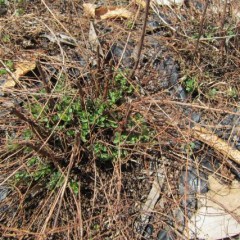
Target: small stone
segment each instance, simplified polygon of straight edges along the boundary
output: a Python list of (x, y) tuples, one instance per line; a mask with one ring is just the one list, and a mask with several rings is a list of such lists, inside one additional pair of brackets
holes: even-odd
[(153, 229), (154, 231), (153, 226), (152, 224), (148, 224), (145, 229), (144, 233), (144, 237), (146, 238), (150, 237), (153, 233)]
[(7, 14), (7, 7), (3, 4), (4, 5), (0, 5), (0, 17), (1, 17)]
[(0, 201), (3, 201), (7, 196), (9, 192), (9, 189), (4, 187), (1, 187), (0, 190)]
[(172, 238), (171, 233), (165, 230), (161, 230), (157, 235), (157, 240), (173, 240), (173, 236)]

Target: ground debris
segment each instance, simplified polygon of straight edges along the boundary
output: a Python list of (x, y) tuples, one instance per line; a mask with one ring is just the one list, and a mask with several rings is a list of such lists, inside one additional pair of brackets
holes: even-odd
[(222, 184), (213, 176), (209, 176), (209, 191), (206, 195), (202, 195), (198, 196), (199, 203), (198, 203), (200, 207), (191, 219), (185, 230), (188, 236), (192, 238), (196, 237), (202, 239), (221, 239), (231, 237), (237, 235), (240, 231), (240, 225), (238, 220), (240, 216), (240, 212), (239, 209), (240, 205), (239, 201), (240, 195), (240, 185), (238, 181), (233, 181), (230, 187), (229, 186)]

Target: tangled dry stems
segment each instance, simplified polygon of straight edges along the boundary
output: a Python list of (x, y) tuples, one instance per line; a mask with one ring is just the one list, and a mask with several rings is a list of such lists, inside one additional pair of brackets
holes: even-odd
[[(165, 158), (169, 162), (164, 165), (167, 181), (161, 196), (166, 200), (155, 208), (153, 224), (156, 230), (169, 226), (169, 220), (174, 221), (174, 209), (179, 208), (182, 197), (178, 194), (178, 178), (182, 169), (186, 169), (193, 163), (190, 159), (203, 159), (205, 155), (211, 160), (218, 158), (222, 164), (215, 172), (226, 180), (232, 177), (226, 165), (226, 160), (204, 145), (196, 152), (182, 150), (194, 140), (191, 134), (192, 114), (200, 111), (202, 115), (202, 124), (216, 130), (222, 127), (221, 122), (226, 114), (239, 115), (236, 111), (239, 89), (239, 27), (231, 14), (226, 11), (215, 13), (211, 4), (199, 10), (192, 6), (172, 9), (166, 8), (161, 9), (161, 13), (170, 16), (171, 25), (159, 15), (159, 21), (164, 20), (163, 27), (165, 35), (155, 36), (160, 43), (164, 42), (165, 47), (180, 65), (183, 86), (187, 79), (195, 79), (196, 85), (185, 102), (180, 101), (162, 90), (154, 94), (146, 93), (142, 95), (142, 86), (132, 79), (128, 78), (128, 84), (134, 88), (134, 95), (132, 103), (124, 102), (117, 106), (117, 112), (121, 117), (121, 122), (118, 118), (118, 130), (123, 131), (129, 116), (140, 113), (154, 134), (152, 141), (124, 146), (129, 154), (125, 158), (117, 157), (115, 162), (98, 162), (95, 156), (88, 156), (86, 149), (79, 144), (81, 138), (77, 132), (73, 138), (67, 136), (64, 129), (57, 131), (57, 127), (61, 124), (61, 118), (52, 123), (52, 129), (42, 129), (41, 118), (34, 118), (33, 113), (24, 109), (24, 103), (33, 106), (41, 102), (41, 113), (47, 112), (47, 118), (51, 120), (58, 112), (57, 105), (67, 95), (70, 99), (65, 110), (77, 99), (82, 107), (86, 107), (85, 98), (97, 98), (101, 93), (101, 87), (106, 90), (111, 87), (101, 83), (114, 79), (121, 66), (121, 62), (105, 63), (101, 60), (95, 70), (89, 63), (83, 67), (78, 64), (74, 50), (70, 47), (63, 47), (59, 42), (55, 44), (47, 43), (40, 39), (39, 35), (46, 31), (56, 36), (60, 31), (78, 40), (76, 50), (82, 54), (86, 62), (97, 55), (88, 49), (88, 19), (83, 19), (77, 9), (81, 9), (81, 4), (73, 1), (69, 2), (64, 14), (59, 11), (62, 7), (57, 3), (51, 5), (46, 1), (40, 1), (38, 10), (29, 3), (24, 6), (31, 13), (20, 16), (13, 15), (5, 20), (1, 19), (1, 51), (2, 59), (13, 59), (17, 62), (35, 54), (40, 61), (40, 67), (34, 76), (26, 76), (16, 88), (7, 90), (2, 102), (13, 102), (18, 106), (11, 109), (11, 113), (1, 119), (1, 140), (4, 146), (1, 150), (1, 184), (11, 189), (11, 193), (4, 201), (2, 205), (8, 208), (1, 218), (1, 230), (5, 238), (28, 239), (47, 239), (52, 237), (62, 239), (136, 239), (141, 238), (133, 230), (133, 222), (139, 216), (138, 212), (150, 189), (153, 178), (151, 174)], [(99, 21), (99, 39), (104, 40), (103, 48), (106, 53), (110, 47), (119, 42), (124, 46), (127, 39), (133, 49), (137, 44), (141, 29), (137, 26), (132, 30), (126, 29), (123, 22), (110, 21), (105, 23)], [(57, 178), (57, 182), (52, 189), (46, 187), (49, 177), (47, 173), (35, 181), (36, 166), (30, 166), (28, 160), (34, 157), (52, 171), (61, 173), (62, 178)], [(20, 184), (13, 181), (22, 169), (31, 176), (30, 183), (24, 182)], [(103, 132), (99, 132), (89, 140), (89, 144), (99, 137), (107, 146), (113, 144)], [(45, 82), (45, 92), (39, 93), (44, 77), (41, 68), (44, 73), (52, 78), (55, 82)], [(35, 135), (32, 140), (23, 139), (23, 132), (30, 127)], [(63, 75), (67, 78), (59, 92), (55, 91)], [(145, 48), (141, 51), (143, 56), (149, 49), (148, 43), (151, 39), (146, 38)], [(145, 69), (140, 60), (140, 66), (135, 74), (141, 76), (141, 68), (144, 75)], [(137, 11), (136, 23), (141, 24), (142, 11)], [(84, 90), (76, 82), (80, 77), (84, 82)], [(114, 38), (105, 31), (108, 28), (113, 28)], [(229, 126), (231, 132), (239, 130), (235, 126)], [(2, 41), (7, 34), (12, 41)], [(50, 66), (54, 66), (57, 72), (51, 72)], [(68, 88), (76, 88), (77, 92), (70, 92)], [(76, 78), (76, 73), (71, 73), (72, 69), (80, 73)], [(176, 229), (179, 239), (183, 237)], [(90, 76), (90, 81), (86, 81), (86, 76)], [(73, 124), (73, 132), (78, 127)], [(11, 148), (8, 144), (12, 137)], [(222, 134), (227, 133), (226, 126)], [(52, 111), (46, 110), (49, 105)], [(112, 65), (116, 66), (112, 73)], [(203, 171), (198, 164), (199, 171)], [(183, 111), (188, 110), (188, 115)]]

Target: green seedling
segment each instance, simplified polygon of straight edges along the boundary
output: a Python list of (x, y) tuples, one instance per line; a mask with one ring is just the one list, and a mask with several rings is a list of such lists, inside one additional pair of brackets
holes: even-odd
[(54, 189), (62, 186), (64, 181), (64, 177), (62, 176), (61, 172), (57, 171), (58, 172), (53, 172), (50, 177), (50, 179), (47, 186), (48, 188), (48, 189), (52, 190)]
[(14, 176), (14, 179), (16, 183), (21, 182), (25, 182), (29, 180), (31, 176), (29, 174), (27, 171), (21, 171), (17, 172)]
[(189, 77), (184, 81), (184, 85), (187, 92), (192, 93), (196, 90), (197, 90), (198, 84), (197, 79), (194, 77)]
[[(11, 40), (10, 35), (6, 34), (4, 36), (3, 34), (2, 41), (5, 43), (9, 43)], [(1, 4), (0, 3), (0, 5), (1, 5)]]
[(210, 98), (214, 99), (218, 93), (218, 90), (215, 88), (213, 88), (209, 90), (208, 95)]
[(126, 22), (126, 25), (127, 29), (133, 29), (134, 25), (134, 21), (130, 20)]
[(18, 8), (17, 10), (16, 8), (15, 15), (18, 16), (16, 17), (21, 16), (25, 14), (25, 10), (22, 8)]
[(40, 165), (37, 169), (37, 170), (32, 173), (32, 176), (35, 181), (37, 181), (41, 179), (45, 178), (52, 173), (52, 171), (51, 167), (47, 164), (40, 164)]
[(27, 166), (30, 167), (31, 167), (38, 163), (39, 159), (38, 157), (33, 157), (29, 159), (27, 163)]
[(227, 95), (232, 98), (237, 98), (238, 96), (238, 92), (236, 88), (234, 87), (229, 87), (229, 89), (227, 91)]
[(79, 192), (79, 184), (75, 181), (71, 180), (70, 182), (70, 186), (75, 195), (77, 195)]
[[(10, 60), (5, 61), (4, 63), (9, 70), (12, 71), (14, 70), (14, 63)], [(0, 76), (8, 73), (7, 69), (2, 68), (1, 70), (0, 68)]]
[(3, 75), (7, 74), (9, 72), (5, 69), (0, 69), (0, 76)]

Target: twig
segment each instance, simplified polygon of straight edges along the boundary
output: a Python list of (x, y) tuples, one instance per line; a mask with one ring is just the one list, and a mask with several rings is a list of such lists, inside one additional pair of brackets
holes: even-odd
[[(223, 35), (225, 34), (223, 32), (225, 20), (227, 7), (228, 1), (229, 0), (225, 0), (224, 6), (222, 19), (220, 29), (220, 34)], [(224, 38), (221, 42), (221, 50), (222, 60), (224, 59), (223, 57), (224, 53), (224, 49), (225, 41)]]
[(106, 100), (108, 95), (109, 85), (110, 79), (113, 79), (113, 61), (111, 58), (109, 65), (109, 70), (107, 75), (104, 80), (105, 81), (104, 83), (103, 96), (103, 100)]
[(42, 67), (39, 61), (38, 62), (37, 60), (36, 65), (41, 77), (42, 82), (43, 80), (44, 87), (47, 93), (50, 94), (51, 92), (51, 90), (47, 81), (47, 77), (46, 74), (42, 68)]
[(209, 0), (207, 0), (206, 3), (202, 17), (200, 24), (200, 28), (196, 44), (195, 49), (193, 56), (195, 56), (198, 50), (200, 39), (202, 35), (203, 31), (203, 26), (207, 10), (209, 4)]
[(17, 143), (20, 145), (23, 145), (28, 147), (32, 149), (37, 153), (43, 157), (47, 158), (49, 161), (55, 164), (55, 163), (60, 161), (62, 158), (58, 156), (51, 150), (45, 146), (44, 148), (41, 143), (26, 141), (22, 141)]
[(29, 124), (35, 134), (39, 137), (40, 137), (40, 140), (45, 139), (48, 135), (48, 134), (44, 129), (29, 118), (27, 117), (22, 113), (21, 112), (18, 108), (14, 107), (13, 107), (11, 111), (11, 113), (18, 117), (21, 120)]
[[(42, 82), (43, 80), (44, 87), (47, 93), (50, 94), (51, 94), (51, 87), (50, 89), (48, 81), (50, 80), (49, 78), (47, 81), (47, 76), (45, 71), (43, 69), (39, 61), (38, 62), (37, 60), (36, 65), (41, 77)], [(50, 106), (53, 110), (55, 104), (53, 98), (52, 100), (51, 95), (49, 99)]]
[(221, 139), (216, 135), (212, 132), (203, 127), (195, 126), (193, 129), (193, 131), (194, 137), (210, 146), (215, 150), (219, 152), (225, 157), (229, 158), (235, 162), (235, 163), (240, 164), (240, 151), (239, 151), (228, 144), (228, 143)]
[(77, 85), (79, 94), (80, 102), (82, 109), (86, 108), (85, 107), (84, 95), (85, 95), (80, 82), (78, 79), (76, 83)]
[(67, 175), (66, 175), (64, 183), (62, 187), (61, 192), (59, 204), (57, 212), (55, 218), (53, 227), (55, 227), (57, 224), (57, 222), (60, 211), (61, 208), (64, 195), (67, 185), (69, 178), (70, 173), (73, 166), (74, 161), (79, 153), (80, 138), (80, 134), (78, 132), (76, 135), (75, 143), (73, 147), (71, 157), (70, 156), (70, 161), (68, 167)]
[(130, 75), (130, 79), (133, 78), (134, 75), (139, 63), (140, 59), (140, 57), (143, 45), (145, 34), (147, 21), (149, 12), (150, 2), (152, 0), (147, 0), (146, 7), (144, 22), (142, 30), (142, 32), (140, 40), (138, 47), (138, 50), (136, 59), (135, 64), (132, 70)]

